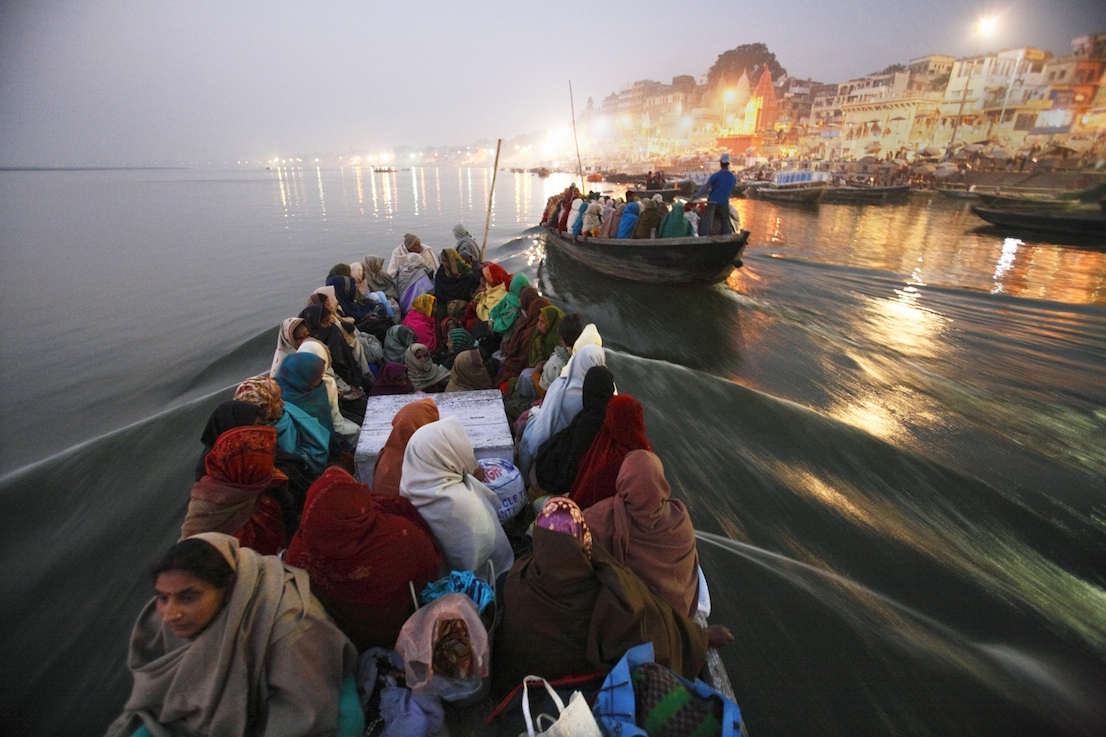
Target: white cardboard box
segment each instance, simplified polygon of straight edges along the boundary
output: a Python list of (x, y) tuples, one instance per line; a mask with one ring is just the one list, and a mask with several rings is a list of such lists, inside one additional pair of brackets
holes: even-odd
[(457, 416), (469, 435), (477, 459), (496, 457), (513, 462), (513, 440), (505, 412), (501, 393), (496, 389), (488, 390), (426, 394), (421, 392), (402, 395), (388, 395), (368, 398), (367, 409), (355, 453), (356, 476), (360, 482), (371, 484), (377, 458), (392, 430), (392, 420), (397, 412), (408, 403), (428, 397), (434, 401), (442, 418)]

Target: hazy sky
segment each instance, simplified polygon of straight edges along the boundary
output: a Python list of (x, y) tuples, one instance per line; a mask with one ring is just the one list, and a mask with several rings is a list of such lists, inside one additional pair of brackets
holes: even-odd
[(957, 0), (792, 0), (753, 1), (540, 3), (523, 0), (448, 2), (190, 0), (0, 0), (0, 165), (103, 165), (172, 163), (265, 157), (315, 152), (362, 152), (397, 145), (452, 145), (571, 125), (567, 80), (572, 79), (577, 109), (641, 78), (669, 82), (677, 74), (703, 75), (721, 52), (744, 43), (765, 42), (791, 74), (827, 82), (844, 81), (926, 53), (965, 55), (974, 52), (973, 21), (986, 14), (1001, 16), (997, 29), (981, 49), (1032, 45), (1067, 55), (1072, 36), (1106, 30), (1106, 3), (1101, 0), (1015, 0), (991, 4)]

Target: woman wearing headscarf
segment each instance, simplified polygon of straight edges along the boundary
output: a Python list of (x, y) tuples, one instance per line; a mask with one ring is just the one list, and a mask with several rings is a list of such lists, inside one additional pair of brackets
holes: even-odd
[(658, 238), (673, 238), (692, 237), (696, 234), (690, 222), (685, 215), (685, 207), (676, 203), (668, 214), (664, 216), (658, 231)]
[(509, 336), (515, 325), (521, 306), (521, 292), (529, 286), (529, 281), (525, 274), (514, 274), (511, 280), (509, 293), (490, 310), (489, 319), (493, 331), (505, 336)]
[(333, 422), (331, 417), (329, 401), (323, 382), (325, 371), (325, 361), (317, 356), (306, 352), (297, 352), (284, 361), (275, 378), (282, 392), (283, 400), (298, 407), (316, 420), (329, 432), (333, 432)]
[(425, 345), (434, 353), (437, 349), (437, 327), (434, 317), (436, 299), (434, 295), (428, 294), (423, 294), (413, 300), (408, 311), (401, 324), (411, 328), (416, 336), (416, 341)]
[(599, 228), (601, 224), (601, 216), (602, 206), (597, 200), (588, 205), (582, 220), (582, 234), (593, 237), (598, 235)]
[(568, 499), (554, 496), (544, 505), (533, 526), (533, 552), (517, 561), (502, 585), (503, 616), (493, 656), (494, 691), (505, 694), (533, 672), (551, 680), (571, 675), (610, 670), (631, 647), (651, 641), (656, 662), (694, 680), (705, 663), (707, 646), (719, 642), (713, 630), (704, 629), (652, 592), (630, 569), (612, 558), (603, 547), (595, 544), (580, 509)]
[(605, 365), (605, 355), (602, 348), (595, 346), (585, 346), (578, 354), (568, 375), (556, 379), (550, 387), (540, 407), (531, 410), (531, 414), (518, 445), (519, 466), (524, 478), (529, 478), (533, 461), (540, 446), (552, 436), (569, 425), (572, 420), (583, 408), (583, 385), (586, 374), (594, 366)]
[[(365, 722), (357, 704), (353, 674), (358, 656), (350, 640), (332, 623), (311, 591), (307, 572), (242, 546), (230, 535), (206, 533), (173, 545), (154, 570), (155, 597), (142, 610), (131, 634), (127, 662), (135, 682), (121, 716), (108, 728), (108, 737), (130, 737), (138, 732), (196, 737), (200, 735), (361, 734)], [(342, 698), (347, 690), (354, 699)]]
[(431, 398), (427, 397), (405, 404), (394, 416), (392, 422), (392, 430), (378, 456), (374, 470), (372, 489), (375, 494), (399, 496), (404, 454), (410, 438), (416, 430), (423, 426), (440, 419), (438, 407)]
[[(608, 238), (612, 237), (611, 231), (612, 221), (617, 208), (615, 202), (611, 199), (607, 197), (600, 215), (600, 221), (596, 236), (603, 238)], [(617, 229), (613, 232), (617, 233)]]
[(411, 503), (403, 497), (375, 494), (343, 470), (332, 466), (310, 487), (299, 529), (289, 547), (286, 559), (289, 564), (305, 570), (310, 575), (312, 591), (360, 652), (374, 646), (392, 649), (402, 626), (415, 609), (410, 593), (410, 585), (418, 592), (438, 577), (443, 559), (429, 527)]
[(662, 463), (656, 455), (646, 450), (634, 450), (625, 457), (617, 478), (615, 495), (584, 510), (584, 516), (593, 534), (593, 540), (610, 553), (614, 559), (630, 568), (654, 591), (670, 603), (678, 611), (693, 617), (698, 603), (699, 567), (694, 528), (687, 510), (681, 501), (671, 498), (671, 489), (665, 477)]
[(423, 294), (432, 293), (434, 285), (432, 279), (434, 272), (427, 269), (425, 264), (417, 254), (408, 254), (407, 258), (401, 262), (395, 278), (400, 297), (399, 302), (402, 314), (406, 314), (415, 298)]
[(199, 480), (206, 472), (205, 460), (220, 436), (225, 432), (236, 427), (241, 427), (268, 424), (265, 412), (259, 405), (241, 401), (231, 400), (222, 402), (215, 407), (206, 424), (200, 439), (204, 447), (196, 469), (195, 480)]
[(582, 390), (582, 409), (565, 428), (554, 434), (539, 447), (534, 464), (534, 477), (542, 492), (558, 496), (567, 496), (571, 490), (581, 461), (604, 424), (607, 406), (615, 391), (613, 375), (606, 366), (594, 366), (586, 373)]
[(532, 338), (528, 353), (528, 366), (535, 367), (549, 359), (560, 341), (558, 330), (560, 321), (564, 316), (564, 312), (554, 305), (547, 305), (539, 310), (535, 331)]
[(635, 239), (648, 239), (653, 237), (653, 233), (655, 229), (659, 229), (661, 218), (658, 212), (656, 200), (648, 199), (644, 203), (644, 208), (634, 226), (631, 237)]
[(474, 268), (478, 266), (480, 261), (480, 249), (475, 240), (463, 224), (458, 223), (453, 229), (453, 234), (456, 240), (455, 249), (470, 266)]
[(456, 249), (449, 248), (442, 251), (441, 265), (436, 272), (434, 280), (434, 295), (443, 311), (450, 301), (459, 300), (466, 302), (471, 301), (480, 283), (480, 273), (473, 270)]
[(269, 375), (274, 377), (283, 359), (298, 349), (300, 345), (309, 335), (309, 331), (303, 319), (299, 317), (293, 317), (284, 320), (278, 332), (277, 345)]
[(272, 427), (256, 425), (232, 428), (221, 434), (204, 460), (206, 473), (193, 486), (186, 516), (181, 531), (181, 540), (203, 532), (217, 532), (232, 535), (244, 546), (251, 548), (264, 555), (276, 555), (287, 546), (286, 526), (279, 496), (284, 494), (288, 478), (275, 468), (276, 430)]
[(448, 331), (446, 335), (446, 350), (440, 357), (440, 364), (451, 370), (457, 356), (463, 352), (475, 347), (476, 344), (474, 339), (468, 331), (461, 327), (457, 327)]
[(328, 274), (327, 279), (337, 276), (352, 276), (351, 268), (349, 264), (339, 263), (332, 267)]
[(641, 208), (638, 202), (630, 202), (625, 207), (618, 224), (617, 238), (622, 239), (626, 239), (631, 238), (639, 216)]
[(483, 268), (484, 288), (473, 297), (473, 306), (477, 319), (485, 322), (490, 319), (491, 310), (503, 299), (508, 295), (507, 283), (511, 277), (500, 264), (488, 263)]
[(428, 347), (421, 343), (414, 343), (407, 350), (405, 354), (405, 363), (407, 370), (407, 374), (416, 391), (433, 392), (441, 391), (450, 378), (450, 371), (432, 362), (432, 355)]
[(583, 231), (583, 219), (589, 205), (586, 200), (579, 200), (574, 202), (575, 214), (570, 216), (572, 223), (571, 231), (572, 235), (577, 236), (581, 235)]
[(457, 417), (447, 417), (419, 428), (410, 438), (405, 453), (400, 487), (401, 495), (409, 499), (430, 526), (450, 570), (470, 571), (487, 580), (489, 572), (486, 564), (491, 560), (496, 576), (510, 568), (514, 561), (512, 549), (498, 519), (499, 498), (475, 475), (478, 468), (469, 436)]
[(417, 341), (417, 336), (413, 329), (406, 325), (396, 325), (389, 329), (383, 344), (384, 362), (403, 362), (407, 348)]
[(564, 199), (562, 201), (562, 208), (561, 213), (558, 218), (557, 229), (560, 232), (564, 232), (570, 228), (571, 224), (568, 220), (578, 211), (579, 205), (582, 201), (579, 197), (579, 192), (575, 185), (572, 185), (566, 190)]
[(451, 372), (451, 378), (444, 391), (449, 392), (488, 390), (494, 388), (492, 381), (477, 349), (470, 349), (459, 354), (455, 360)]
[(644, 411), (639, 402), (630, 395), (619, 395), (609, 401), (603, 426), (581, 461), (569, 496), (584, 510), (597, 503), (616, 494), (615, 484), (625, 457), (634, 450), (653, 450), (645, 434)]
[(369, 396), (397, 395), (414, 393), (415, 389), (407, 373), (407, 369), (404, 363), (389, 361), (382, 368), (378, 379), (373, 386)]
[(393, 277), (384, 270), (384, 257), (373, 255), (368, 255), (361, 262), (363, 269), (363, 284), (358, 288), (367, 296), (376, 292), (380, 292), (393, 303), (393, 307), (398, 307), (398, 291)]
[(593, 323), (588, 323), (581, 331), (574, 341), (569, 359), (564, 365), (560, 373), (561, 376), (567, 376), (569, 372), (572, 361), (572, 356), (576, 355), (581, 349), (588, 345), (593, 345), (602, 347), (603, 343), (602, 338), (597, 328)]
[(618, 203), (613, 209), (609, 216), (605, 215), (599, 231), (599, 237), (606, 238), (617, 238), (619, 232), (620, 224), (626, 205), (625, 203)]
[(502, 382), (518, 376), (529, 364), (529, 356), (530, 346), (536, 333), (539, 313), (542, 308), (551, 304), (548, 300), (540, 297), (536, 288), (527, 286), (519, 295), (520, 313), (511, 336), (501, 344), (500, 349), (505, 355), (498, 378)]
[(359, 330), (373, 335), (382, 334), (394, 323), (388, 315), (388, 308), (384, 305), (375, 300), (358, 301), (359, 293), (352, 277), (339, 275), (329, 278), (327, 286), (333, 288), (339, 307), (344, 315), (353, 319), (354, 323)]
[(326, 391), (333, 431), (355, 444), (361, 428), (359, 424), (350, 420), (342, 414), (339, 402), (339, 392), (331, 366), (329, 351), (326, 346), (314, 339), (308, 339), (303, 342), (297, 352), (308, 353), (322, 359), (324, 363), (323, 385)]
[(332, 315), (322, 305), (310, 305), (299, 314), (308, 328), (310, 336), (326, 346), (330, 352), (331, 364), (335, 374), (351, 387), (358, 388), (362, 386), (362, 370), (349, 344), (342, 334), (343, 329), (332, 322)]
[[(260, 408), (266, 423), (274, 427), (277, 432), (277, 464), (291, 480), (296, 476), (281, 460), (281, 453), (288, 453), (302, 461), (306, 469), (305, 475), (309, 483), (322, 473), (329, 458), (330, 432), (313, 417), (295, 405), (284, 403), (281, 388), (272, 377), (260, 376), (245, 380), (236, 389), (234, 399), (256, 405)], [(291, 491), (295, 494), (302, 489), (298, 485)], [(306, 493), (306, 484), (301, 491)]]

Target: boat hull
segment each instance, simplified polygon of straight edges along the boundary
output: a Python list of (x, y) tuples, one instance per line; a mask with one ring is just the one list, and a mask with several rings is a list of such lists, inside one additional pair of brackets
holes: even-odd
[(747, 194), (754, 199), (760, 199), (777, 202), (800, 204), (816, 204), (820, 202), (826, 193), (826, 187), (779, 188), (767, 187), (748, 188)]
[(854, 204), (858, 205), (881, 204), (903, 201), (910, 195), (910, 185), (899, 185), (901, 186), (877, 187), (835, 187), (827, 188), (820, 202), (824, 204)]
[(727, 236), (699, 237), (660, 239), (607, 239), (566, 236), (547, 230), (547, 243), (578, 263), (607, 276), (630, 281), (657, 284), (682, 285), (711, 284), (723, 281), (728, 277), (744, 249), (749, 235), (747, 231)]
[(1023, 210), (1000, 209), (972, 206), (971, 211), (985, 221), (997, 226), (1051, 233), (1061, 233), (1070, 235), (1097, 236), (1102, 239), (1102, 245), (1106, 246), (1106, 213), (1098, 213), (1092, 212), (1084, 214), (1044, 212), (1035, 212)]

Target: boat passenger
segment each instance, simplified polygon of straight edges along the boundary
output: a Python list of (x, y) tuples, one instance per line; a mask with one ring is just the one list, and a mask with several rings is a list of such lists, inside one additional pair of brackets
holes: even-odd
[(606, 366), (594, 366), (586, 373), (582, 390), (582, 409), (565, 428), (554, 434), (539, 447), (534, 464), (534, 477), (541, 492), (558, 496), (567, 496), (571, 490), (581, 461), (604, 423), (607, 405), (614, 394), (615, 388), (613, 375)]
[(668, 214), (662, 220), (658, 233), (658, 238), (675, 238), (692, 237), (696, 235), (689, 220), (685, 215), (685, 206), (676, 204)]
[(324, 363), (323, 385), (326, 391), (333, 431), (355, 443), (360, 433), (360, 425), (343, 415), (339, 402), (339, 391), (336, 379), (331, 368), (330, 353), (326, 346), (314, 339), (308, 339), (303, 342), (297, 352), (309, 353), (322, 359)]
[(493, 389), (494, 387), (490, 376), (477, 349), (469, 349), (462, 352), (457, 356), (453, 364), (450, 381), (445, 388), (444, 392), (475, 391)]
[(561, 204), (562, 206), (561, 212), (558, 217), (557, 228), (558, 232), (564, 232), (570, 228), (571, 224), (568, 219), (578, 211), (579, 205), (582, 200), (579, 199), (580, 194), (574, 183), (565, 190), (565, 194)]
[(547, 361), (554, 351), (560, 339), (558, 329), (560, 321), (564, 316), (563, 310), (551, 304), (539, 309), (535, 331), (528, 352), (528, 365), (535, 368)]
[(609, 216), (605, 217), (600, 227), (599, 237), (604, 238), (617, 238), (620, 227), (620, 223), (624, 213), (626, 205), (624, 202), (619, 202), (614, 208), (613, 212)]
[[(418, 256), (431, 276), (435, 273), (440, 264), (432, 249), (423, 244), (419, 236), (408, 232), (403, 239), (403, 243), (395, 248), (390, 255), (390, 259), (387, 269), (387, 273), (394, 274), (400, 269), (401, 264), (407, 260), (409, 254), (414, 254)], [(402, 288), (399, 293), (402, 295)]]
[(472, 268), (476, 271), (480, 261), (480, 248), (473, 237), (463, 224), (459, 223), (453, 227), (453, 234), (456, 240), (455, 249), (468, 264)]
[(323, 359), (308, 352), (298, 352), (284, 360), (274, 380), (280, 387), (284, 401), (294, 405), (314, 418), (328, 433), (333, 432), (333, 424), (327, 392), (323, 382), (326, 365)]
[(729, 202), (732, 196), (733, 188), (737, 182), (736, 176), (729, 171), (730, 157), (728, 153), (723, 153), (720, 159), (720, 169), (710, 176), (695, 194), (695, 199), (707, 195), (707, 205), (699, 225), (699, 236), (710, 236), (714, 234), (728, 235), (733, 233), (729, 207)]
[(415, 333), (416, 341), (428, 347), (432, 353), (436, 352), (438, 347), (437, 334), (437, 325), (434, 319), (436, 297), (431, 294), (422, 294), (413, 300), (408, 311), (400, 323), (410, 328)]
[(310, 335), (328, 348), (334, 373), (351, 387), (358, 388), (362, 386), (363, 370), (349, 343), (343, 334), (345, 330), (334, 323), (332, 314), (320, 304), (307, 306), (300, 314), (309, 330)]
[(596, 326), (592, 323), (588, 323), (582, 330), (577, 329), (575, 333), (566, 333), (565, 339), (573, 338), (571, 350), (568, 361), (560, 371), (560, 376), (568, 376), (572, 362), (572, 356), (576, 355), (582, 348), (588, 345), (603, 346), (603, 340)]
[(405, 354), (405, 363), (407, 371), (407, 375), (416, 391), (433, 392), (441, 392), (449, 380), (451, 374), (450, 370), (433, 363), (430, 349), (423, 343), (414, 343), (407, 350)]
[(420, 427), (440, 419), (438, 407), (430, 397), (408, 403), (397, 411), (392, 420), (392, 430), (378, 456), (374, 470), (372, 493), (393, 496), (399, 496), (404, 453), (411, 435)]
[(559, 322), (557, 328), (557, 333), (559, 341), (552, 354), (543, 365), (540, 377), (540, 388), (543, 394), (547, 391), (554, 380), (560, 376), (567, 374), (567, 365), (571, 358), (574, 345), (580, 337), (583, 329), (583, 316), (578, 312), (566, 314)]
[[(442, 251), (441, 265), (436, 272), (434, 280), (434, 295), (443, 313), (448, 303), (454, 300), (471, 301), (480, 283), (480, 273), (472, 269), (457, 250), (450, 248)], [(434, 315), (439, 318), (443, 315)]]
[(641, 210), (641, 205), (637, 202), (630, 202), (625, 206), (622, 216), (619, 220), (617, 238), (623, 239), (627, 239), (631, 238)]
[(295, 352), (303, 341), (309, 337), (309, 331), (303, 319), (299, 317), (292, 317), (284, 320), (278, 332), (277, 345), (269, 375), (274, 376), (284, 358)]
[(370, 396), (394, 395), (399, 394), (411, 394), (416, 390), (407, 374), (407, 368), (404, 363), (389, 361), (382, 368), (378, 379), (370, 392)]
[(362, 293), (366, 295), (376, 292), (383, 292), (386, 298), (398, 306), (398, 291), (392, 276), (384, 270), (384, 260), (381, 256), (373, 255), (368, 255), (361, 261), (364, 271)]
[(387, 362), (403, 362), (407, 348), (417, 341), (418, 337), (414, 330), (406, 325), (397, 325), (389, 329), (383, 345), (383, 359)]
[(327, 277), (328, 280), (336, 276), (344, 276), (351, 277), (352, 273), (350, 265), (342, 263), (339, 263), (332, 267)]
[(487, 581), (489, 572), (486, 564), (491, 560), (496, 576), (509, 569), (514, 562), (513, 552), (497, 516), (499, 498), (481, 480), (482, 474), (476, 461), (470, 439), (458, 417), (447, 417), (421, 427), (411, 436), (405, 452), (400, 485), (401, 494), (412, 502), (429, 525), (440, 547), (449, 570), (470, 571)]
[(491, 310), (508, 294), (508, 287), (511, 277), (501, 265), (494, 263), (488, 263), (483, 266), (482, 271), (484, 286), (473, 298), (472, 303), (476, 318), (484, 323), (490, 319)]
[[(329, 458), (330, 434), (318, 421), (295, 405), (284, 403), (281, 388), (272, 377), (260, 376), (245, 380), (236, 389), (233, 399), (257, 405), (261, 408), (267, 423), (276, 429), (278, 450), (277, 460), (278, 466), (293, 481), (297, 474), (281, 462), (281, 451), (293, 455), (305, 464), (308, 482), (313, 481), (324, 469)], [(299, 491), (298, 487), (291, 489), (295, 495)], [(306, 493), (306, 486), (302, 486), (302, 492)]]
[(614, 559), (632, 569), (650, 589), (668, 601), (677, 610), (693, 618), (698, 605), (699, 565), (694, 528), (687, 510), (682, 501), (671, 498), (671, 489), (658, 456), (647, 450), (634, 450), (625, 457), (616, 481), (616, 494), (584, 510), (584, 515), (595, 542), (605, 548)]
[(108, 729), (108, 737), (130, 737), (136, 733), (181, 735), (358, 734), (365, 728), (352, 677), (358, 654), (349, 639), (329, 620), (320, 602), (311, 594), (307, 573), (242, 546), (231, 536), (208, 532), (173, 545), (153, 571), (155, 596), (140, 613), (130, 639), (127, 661), (135, 682), (122, 714)]
[(575, 214), (569, 216), (572, 221), (571, 231), (572, 235), (577, 236), (581, 235), (583, 231), (583, 218), (589, 206), (588, 200), (575, 200), (573, 206)]
[(601, 238), (610, 238), (612, 220), (617, 209), (617, 206), (612, 198), (606, 198), (600, 214), (600, 222), (595, 235)]
[(623, 394), (612, 398), (608, 404), (603, 426), (581, 461), (569, 496), (584, 510), (616, 493), (616, 483), (624, 458), (633, 450), (653, 450), (645, 434), (644, 411), (640, 403), (630, 395)]
[(539, 313), (542, 308), (551, 304), (547, 299), (541, 298), (536, 288), (527, 286), (519, 295), (520, 313), (511, 336), (502, 342), (500, 349), (505, 356), (497, 380), (501, 383), (517, 376), (528, 366), (530, 346), (536, 331)]
[(521, 306), (521, 291), (530, 286), (529, 281), (525, 274), (520, 273), (514, 275), (511, 280), (509, 293), (490, 310), (489, 317), (489, 324), (493, 331), (507, 337), (512, 334)]
[(503, 616), (493, 655), (493, 691), (504, 694), (534, 672), (550, 680), (567, 676), (610, 670), (629, 649), (645, 642), (652, 642), (656, 662), (694, 680), (704, 665), (708, 646), (725, 643), (728, 631), (719, 626), (703, 629), (648, 588), (632, 570), (612, 558), (602, 546), (596, 545), (580, 510), (571, 500), (554, 496), (544, 505), (533, 527), (533, 553), (518, 559), (502, 585)]
[(657, 202), (652, 199), (646, 199), (643, 204), (643, 209), (634, 226), (631, 237), (635, 239), (648, 239), (654, 237), (655, 230), (659, 229), (661, 218), (657, 208)]
[(585, 211), (582, 223), (582, 234), (592, 237), (597, 237), (601, 222), (602, 205), (597, 201), (588, 205)]
[(214, 446), (220, 435), (232, 428), (267, 424), (266, 412), (260, 406), (247, 402), (235, 400), (223, 401), (215, 407), (206, 424), (200, 439), (204, 447), (196, 468), (195, 480), (199, 480), (206, 473), (205, 458)]
[(290, 543), (286, 558), (288, 564), (303, 569), (309, 574), (311, 589), (341, 630), (351, 639), (359, 652), (372, 647), (394, 648), (400, 629), (416, 608), (410, 594), (411, 584), (417, 592), (438, 577), (443, 558), (429, 527), (414, 506), (402, 496), (375, 494), (341, 468), (330, 467), (309, 489), (299, 529)]
[(402, 314), (406, 314), (415, 298), (421, 295), (433, 292), (433, 280), (434, 272), (427, 269), (424, 263), (417, 254), (409, 254), (406, 260), (402, 261), (395, 277), (400, 296), (399, 303)]
[(287, 533), (283, 509), (291, 505), (286, 496), (287, 477), (275, 468), (276, 430), (268, 426), (246, 426), (233, 428), (221, 434), (204, 460), (206, 473), (192, 487), (187, 513), (181, 531), (180, 540), (205, 532), (218, 532), (234, 536), (243, 545), (265, 555), (276, 555), (287, 546)]
[(451, 369), (457, 356), (462, 352), (472, 348), (476, 345), (473, 336), (461, 326), (459, 322), (453, 318), (447, 318), (443, 323), (443, 329), (449, 324), (454, 324), (458, 326), (449, 328), (446, 334), (446, 343), (445, 350), (441, 353), (437, 362), (446, 368)]
[(326, 284), (334, 289), (339, 307), (344, 315), (351, 318), (358, 329), (381, 339), (387, 330), (394, 322), (388, 315), (390, 308), (386, 301), (382, 303), (376, 299), (369, 300), (360, 296), (353, 278), (348, 276), (334, 276)]
[(576, 356), (568, 375), (557, 379), (553, 382), (540, 407), (533, 409), (517, 448), (519, 467), (524, 479), (528, 479), (533, 461), (540, 446), (553, 435), (566, 427), (582, 409), (583, 382), (588, 370), (594, 366), (605, 365), (605, 355), (603, 349), (597, 346), (585, 346)]

